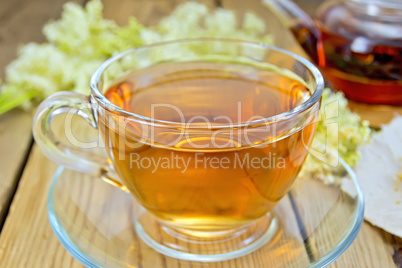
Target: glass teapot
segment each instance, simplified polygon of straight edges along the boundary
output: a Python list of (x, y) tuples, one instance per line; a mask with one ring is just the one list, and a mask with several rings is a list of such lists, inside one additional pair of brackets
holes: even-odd
[(375, 104), (402, 105), (402, 0), (345, 0), (325, 1), (317, 10), (315, 17), (311, 17), (290, 0), (263, 0), (266, 4), (290, 30), (305, 51), (320, 68), (324, 75), (332, 84), (335, 89), (343, 91), (347, 98), (359, 102)]

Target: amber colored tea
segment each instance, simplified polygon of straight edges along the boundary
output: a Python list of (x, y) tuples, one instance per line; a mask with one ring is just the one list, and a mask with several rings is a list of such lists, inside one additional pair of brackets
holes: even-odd
[(402, 45), (401, 40), (376, 40), (376, 43), (369, 43), (363, 38), (358, 39), (360, 33), (350, 32), (346, 33), (341, 29), (336, 29), (328, 30), (318, 22), (317, 23), (320, 27), (321, 40), (317, 40), (313, 33), (314, 30), (299, 24), (290, 28), (293, 34), (316, 64), (320, 66), (325, 78), (327, 78), (333, 85), (335, 89), (343, 91), (349, 99), (361, 102), (375, 104), (402, 105)]
[[(174, 222), (176, 226), (189, 227), (203, 230), (222, 229), (259, 218), (271, 210), (280, 199), (284, 196), (295, 179), (307, 153), (306, 147), (311, 143), (315, 126), (311, 124), (294, 133), (284, 133), (279, 126), (268, 135), (266, 131), (244, 130), (242, 134), (225, 132), (217, 126), (224, 124), (234, 124), (277, 115), (295, 108), (310, 97), (310, 91), (298, 81), (276, 73), (240, 64), (197, 62), (186, 63), (164, 63), (127, 74), (106, 91), (104, 95), (114, 104), (127, 111), (156, 120), (190, 124), (194, 128), (190, 129), (159, 127), (163, 122), (155, 123), (155, 130), (145, 130), (134, 122), (127, 123), (124, 134), (109, 123), (100, 120), (99, 123), (107, 142), (106, 146), (116, 170), (123, 182), (145, 208), (165, 221)], [(246, 140), (243, 134), (249, 134)]]

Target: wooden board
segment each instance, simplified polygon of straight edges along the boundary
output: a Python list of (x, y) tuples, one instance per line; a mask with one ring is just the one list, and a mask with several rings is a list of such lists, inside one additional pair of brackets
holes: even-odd
[[(56, 0), (52, 1), (46, 0), (31, 1), (27, 0), (21, 0), (17, 1), (0, 1), (0, 8), (0, 78), (4, 80), (6, 67), (17, 55), (17, 50), (20, 45), (30, 42), (42, 42), (44, 39), (42, 32), (43, 25), (48, 21), (59, 17), (65, 0)], [(30, 149), (32, 141), (31, 129), (32, 125), (32, 113), (27, 113), (20, 110), (15, 110), (0, 116), (0, 153), (2, 157), (0, 164), (0, 229), (11, 198), (18, 183), (20, 172), (24, 167), (26, 156)], [(85, 0), (77, 0), (76, 2), (83, 3)]]
[(348, 106), (351, 110), (359, 115), (362, 120), (368, 120), (370, 123), (370, 127), (380, 129), (384, 125), (390, 123), (397, 115), (402, 116), (402, 106), (397, 106), (375, 105), (370, 105), (349, 101)]
[[(128, 260), (134, 267), (169, 268), (212, 267), (207, 263), (193, 263), (186, 261), (180, 261), (162, 255), (151, 249), (134, 234), (132, 228), (132, 221), (129, 213), (124, 217), (119, 217), (118, 227), (112, 223), (107, 225), (108, 220), (99, 220), (106, 217), (116, 219), (113, 211), (122, 209), (101, 201), (105, 196), (112, 197), (118, 194), (126, 195), (118, 189), (111, 189), (102, 181), (97, 181), (84, 174), (78, 174), (72, 171), (64, 171), (62, 183), (56, 187), (57, 191), (57, 199), (63, 203), (54, 208), (60, 215), (64, 215), (64, 226), (72, 235), (72, 239), (79, 237), (81, 242), (80, 247), (85, 249), (89, 252), (96, 253), (98, 248), (106, 249), (114, 258), (132, 256)], [(35, 146), (27, 168), (32, 172), (24, 174), (13, 205), (15, 209), (7, 219), (5, 230), (0, 239), (0, 267), (33, 267), (81, 267), (78, 261), (68, 254), (65, 249), (61, 246), (48, 223), (46, 205), (49, 184), (56, 166), (48, 161)], [(262, 267), (266, 265), (270, 267), (290, 267), (292, 258), (297, 253), (306, 265), (309, 261), (300, 237), (286, 235), (286, 243), (274, 243), (268, 248), (269, 254), (264, 250), (257, 251), (253, 254), (234, 260), (223, 262), (216, 267), (225, 268)], [(297, 231), (296, 221), (291, 213), (292, 209), (289, 201), (285, 199), (282, 203), (281, 210), (276, 211), (282, 215), (282, 221), (274, 240), (284, 235), (284, 227)], [(112, 245), (116, 243), (127, 249), (131, 247), (139, 249), (139, 253), (131, 254)], [(125, 209), (130, 210), (131, 199), (127, 199)], [(97, 192), (91, 191), (96, 184)], [(49, 163), (49, 167), (45, 169), (41, 168)], [(121, 242), (127, 238), (128, 244)], [(103, 260), (113, 262), (113, 258)], [(135, 256), (141, 255), (140, 259)]]
[[(46, 201), (50, 181), (57, 167), (41, 153), (39, 149), (35, 146), (20, 184), (3, 231), (0, 237), (0, 267), (26, 267), (29, 263), (29, 267), (82, 267), (61, 245), (52, 231), (47, 219)], [(395, 267), (392, 261), (392, 248), (385, 245), (383, 238), (374, 228), (365, 223), (355, 242), (331, 267), (359, 267), (362, 263), (366, 267)], [(267, 263), (257, 259), (241, 260), (243, 264), (250, 264)], [(243, 267), (239, 263), (233, 262), (221, 268)], [(88, 224), (77, 218), (73, 222), (78, 226)], [(166, 267), (177, 267), (169, 260)], [(145, 250), (143, 256), (148, 257), (152, 252)], [(84, 180), (82, 189), (88, 189)]]
[[(42, 33), (43, 25), (50, 20), (59, 18), (62, 10), (62, 7), (66, 0), (55, 0), (51, 1), (47, 0), (38, 0), (34, 1), (26, 0), (19, 0), (13, 1), (9, 0), (5, 1), (0, 1), (0, 50), (0, 78), (4, 79), (5, 68), (17, 55), (17, 50), (19, 46), (31, 42), (43, 42), (45, 38)], [(75, 0), (73, 1), (81, 4), (85, 2), (85, 0)]]
[[(53, 233), (47, 221), (47, 209), (46, 204), (47, 196), (50, 180), (57, 168), (57, 165), (47, 159), (35, 144), (31, 154), (24, 173), (15, 196), (3, 229), (0, 236), (0, 267), (81, 267), (63, 248)], [(62, 254), (55, 254), (61, 250), (63, 250)]]
[[(338, 236), (344, 234), (346, 222), (340, 222), (338, 218), (347, 217), (344, 215), (352, 215), (350, 205), (355, 202), (346, 194), (339, 191), (337, 187), (323, 187), (322, 182), (313, 180), (303, 184), (303, 187), (297, 187), (297, 191), (292, 190), (292, 195), (295, 200), (302, 200), (305, 202), (297, 202), (295, 207), (298, 207), (300, 218), (303, 223), (309, 249), (313, 258), (324, 250), (317, 245), (328, 245), (328, 247), (335, 247), (338, 242)], [(393, 249), (383, 238), (375, 228), (364, 222), (360, 232), (355, 240), (345, 253), (332, 264), (328, 267), (353, 267), (396, 267), (392, 259)], [(313, 211), (303, 208), (309, 203), (318, 208)], [(320, 192), (322, 195), (310, 195), (305, 193), (312, 191), (311, 190), (316, 188), (315, 192)], [(325, 201), (321, 197), (326, 196)]]
[(0, 154), (2, 157), (0, 163), (0, 226), (1, 226), (5, 215), (18, 182), (20, 174), (25, 164), (26, 156), (29, 152), (32, 142), (31, 128), (32, 124), (32, 114), (18, 110), (14, 110), (7, 114), (0, 116)]
[[(56, 165), (44, 157), (38, 148), (34, 146), (23, 174), (3, 229), (0, 235), (0, 267), (83, 267), (62, 246), (53, 233), (47, 220), (46, 200), (50, 181), (56, 169)], [(49, 18), (59, 18), (61, 10), (61, 6), (64, 0), (42, 0), (34, 1), (22, 0), (16, 1), (9, 0), (0, 2), (0, 25), (18, 23), (4, 32), (5, 27), (0, 27), (0, 47), (15, 54), (0, 59), (0, 68), (4, 68), (5, 64), (15, 57), (16, 43), (41, 40), (40, 29)], [(370, 225), (364, 224), (361, 232), (356, 240), (348, 250), (334, 263), (332, 267), (360, 267), (363, 263), (365, 267), (393, 267), (392, 258), (392, 249), (384, 243), (383, 237)], [(147, 25), (155, 24), (161, 15), (169, 14), (173, 7), (183, 0), (121, 0), (117, 1), (109, 0), (104, 0), (106, 17), (114, 19), (120, 24), (125, 24), (128, 15), (137, 16), (141, 22)], [(225, 8), (234, 10), (241, 16), (242, 12), (248, 9), (265, 18), (272, 33), (277, 34), (276, 44), (303, 55), (304, 53), (293, 40), (290, 34), (271, 16), (267, 15), (265, 8), (261, 6), (259, 0), (226, 0), (218, 1), (206, 0), (207, 5), (211, 6), (220, 1)], [(23, 142), (10, 131), (8, 139), (0, 139), (0, 147)], [(14, 155), (10, 153), (18, 161), (23, 158), (24, 154)], [(20, 120), (9, 117), (8, 121), (14, 124)], [(248, 260), (238, 265), (240, 267), (248, 267)], [(21, 31), (15, 39), (12, 31)], [(16, 40), (11, 46), (9, 40)], [(8, 39), (4, 46), (3, 42), (4, 39)], [(178, 267), (171, 263), (170, 267)], [(0, 171), (5, 170), (0, 165)], [(6, 14), (11, 12), (19, 14)]]

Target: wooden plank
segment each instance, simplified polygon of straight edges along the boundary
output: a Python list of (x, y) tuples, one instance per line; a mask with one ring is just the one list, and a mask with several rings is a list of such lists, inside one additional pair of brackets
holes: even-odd
[[(47, 221), (46, 200), (50, 180), (57, 166), (44, 157), (36, 146), (29, 161), (13, 204), (10, 215), (0, 239), (0, 267), (24, 267), (28, 262), (30, 267), (81, 267), (78, 262), (72, 258), (58, 242)], [(361, 264), (365, 267), (394, 267), (391, 256), (392, 248), (382, 246), (384, 242), (380, 234), (369, 225), (365, 223), (359, 236), (352, 245), (331, 267), (355, 267)], [(254, 256), (240, 259), (241, 263), (235, 262), (220, 267), (240, 267), (240, 263), (246, 264), (251, 268), (253, 263), (257, 268), (259, 263), (269, 263), (269, 260), (264, 260), (260, 254)], [(78, 228), (82, 225), (88, 226), (88, 223), (77, 218), (73, 220), (74, 228)], [(143, 256), (149, 260), (153, 258), (148, 254), (155, 254), (151, 251), (144, 249)], [(167, 267), (178, 267), (169, 258)], [(88, 190), (87, 183), (83, 177), (83, 186), (78, 188)], [(121, 235), (130, 235), (129, 231)], [(66, 208), (66, 213), (71, 209)], [(90, 236), (93, 234), (85, 234)]]
[[(295, 200), (303, 200), (303, 202), (296, 202), (301, 220), (304, 224), (305, 232), (308, 239), (308, 246), (313, 258), (318, 258), (331, 247), (335, 247), (339, 240), (339, 235), (346, 235), (344, 223), (338, 220), (346, 215), (351, 215), (350, 205), (353, 201), (348, 195), (340, 192), (335, 186), (331, 187), (324, 187), (322, 182), (312, 180), (307, 184), (303, 184), (303, 187), (298, 187), (297, 190), (292, 190), (292, 194)], [(379, 232), (368, 224), (364, 222), (360, 232), (355, 240), (345, 253), (331, 265), (328, 267), (395, 267), (392, 257), (393, 251), (392, 247), (384, 240)], [(322, 195), (309, 195), (313, 188), (316, 192)], [(311, 211), (308, 204), (312, 204), (318, 208)], [(325, 199), (321, 198), (325, 195)]]
[(382, 125), (390, 123), (397, 115), (402, 115), (402, 106), (398, 106), (376, 105), (371, 105), (349, 101), (348, 106), (352, 111), (358, 114), (362, 120), (368, 120), (370, 123), (370, 127), (377, 128), (381, 128)]
[(66, 252), (53, 233), (47, 221), (47, 205), (46, 207), (47, 196), (50, 180), (58, 166), (43, 156), (38, 147), (34, 146), (25, 171), (20, 183), (4, 227), (0, 237), (0, 267), (83, 267), (76, 261), (71, 259), (71, 256)]
[[(0, 4), (0, 51), (2, 52), (0, 55), (0, 78), (4, 79), (5, 68), (17, 55), (17, 50), (20, 45), (31, 42), (43, 42), (44, 38), (42, 31), (43, 25), (50, 20), (53, 19), (59, 18), (63, 4), (68, 0), (40, 0), (36, 1), (22, 0), (2, 0)], [(76, 0), (74, 2), (82, 3), (86, 0)]]
[[(44, 157), (37, 147), (34, 148), (25, 170), (3, 231), (0, 236), (0, 267), (82, 267), (79, 263), (70, 256), (62, 247), (52, 232), (47, 220), (46, 201), (49, 182), (56, 168), (56, 166)], [(343, 267), (360, 266), (360, 259), (347, 257), (345, 253), (338, 261), (345, 257), (345, 263), (339, 263), (339, 267)], [(370, 248), (376, 248), (382, 237), (374, 236), (370, 241)], [(216, 266), (219, 267), (248, 267), (249, 261), (248, 256), (245, 261), (235, 266)], [(367, 248), (367, 245), (359, 244), (359, 249), (356, 254), (359, 254)], [(139, 14), (143, 11), (126, 6), (121, 10), (136, 10)], [(171, 263), (168, 267), (177, 267), (177, 263)], [(143, 15), (144, 22), (148, 17), (153, 15)], [(263, 268), (264, 263), (258, 262), (256, 264)], [(121, 12), (115, 15), (124, 17)], [(110, 12), (108, 16), (113, 16), (113, 12)], [(114, 8), (111, 3), (109, 8)], [(120, 23), (125, 23), (122, 18)], [(371, 255), (374, 258), (378, 255)], [(364, 226), (362, 232), (365, 232)], [(149, 14), (153, 14), (150, 10)], [(379, 249), (375, 249), (377, 253)], [(338, 265), (337, 261), (334, 265)]]
[(0, 166), (0, 227), (7, 210), (19, 178), (18, 177), (26, 159), (26, 155), (29, 151), (32, 140), (31, 134), (32, 118), (32, 114), (17, 110), (15, 110), (0, 116), (0, 153), (1, 157)]
[[(21, 0), (16, 1), (10, 0), (3, 0), (0, 4), (0, 51), (2, 51), (0, 58), (0, 78), (4, 79), (6, 66), (17, 56), (17, 48), (24, 43), (33, 42), (40, 42), (45, 39), (41, 32), (44, 24), (49, 20), (59, 17), (62, 7), (66, 0), (41, 0), (37, 1)], [(20, 172), (30, 148), (32, 140), (31, 130), (32, 124), (32, 113), (28, 113), (18, 110), (14, 110), (0, 116), (0, 151), (1, 155), (0, 168), (0, 227), (2, 224), (4, 215), (7, 209), (8, 205), (19, 179)]]
[(394, 251), (392, 247), (385, 242), (379, 231), (368, 223), (364, 222), (360, 231), (356, 239), (350, 247), (332, 264), (327, 267), (332, 268), (357, 267), (400, 267), (395, 264), (392, 257)]
[[(55, 267), (82, 267), (61, 245), (52, 231), (47, 218), (47, 195), (50, 183), (57, 166), (45, 157), (35, 145), (13, 203), (10, 214), (0, 237), (0, 267), (36, 267), (40, 268)], [(123, 249), (118, 250), (110, 244), (115, 241), (121, 245), (121, 241), (128, 237), (134, 241), (134, 245), (130, 243), (125, 246), (139, 248), (144, 268), (163, 267), (212, 267), (208, 264), (202, 263), (191, 263), (165, 257), (152, 250), (133, 234), (131, 219), (127, 213), (127, 218), (119, 218), (119, 227), (123, 226), (119, 232), (115, 232), (117, 226), (112, 222), (110, 226), (105, 225), (106, 220), (99, 224), (99, 219), (107, 217), (103, 213), (114, 211), (107, 203), (98, 201), (106, 195), (116, 194), (119, 190), (111, 191), (105, 187), (103, 191), (93, 192), (94, 183), (107, 185), (102, 181), (95, 181), (84, 174), (78, 174), (72, 171), (65, 171), (63, 180), (65, 184), (60, 185), (57, 194), (57, 200), (63, 200), (63, 204), (55, 208), (60, 214), (65, 214), (66, 228), (88, 244), (81, 244), (82, 248), (95, 252), (97, 248), (105, 248), (116, 257), (127, 254)], [(220, 263), (217, 267), (225, 268), (260, 267), (267, 265), (278, 267), (287, 267), (292, 266), (291, 257), (298, 253), (303, 255), (305, 264), (309, 263), (307, 256), (303, 249), (301, 239), (288, 234), (284, 243), (280, 244), (275, 242), (267, 248), (238, 259)], [(291, 212), (291, 205), (285, 198), (280, 210), (275, 211), (281, 215), (281, 220), (275, 240), (284, 235), (284, 228), (297, 231), (296, 220)], [(134, 255), (126, 260), (134, 263), (133, 267), (142, 267)], [(97, 229), (102, 229), (103, 233), (93, 231)], [(105, 234), (114, 234), (107, 238)], [(65, 183), (71, 183), (70, 187)], [(299, 259), (297, 264), (301, 264)], [(111, 219), (115, 218), (112, 214)], [(293, 222), (293, 226), (289, 224)]]

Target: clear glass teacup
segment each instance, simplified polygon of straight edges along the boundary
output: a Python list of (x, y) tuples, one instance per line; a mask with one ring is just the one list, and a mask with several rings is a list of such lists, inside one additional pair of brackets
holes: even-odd
[[(181, 259), (203, 261), (218, 261), (242, 256), (264, 245), (275, 232), (276, 222), (270, 211), (287, 192), (294, 181), (305, 159), (314, 134), (324, 84), (321, 74), (311, 63), (297, 55), (275, 47), (242, 41), (213, 39), (195, 39), (168, 42), (129, 50), (109, 59), (96, 70), (91, 79), (91, 95), (87, 96), (70, 92), (56, 93), (43, 102), (37, 110), (34, 120), (34, 136), (42, 151), (55, 162), (66, 167), (94, 175), (131, 193), (144, 208), (143, 212), (135, 218), (134, 228), (147, 244), (161, 253)], [(54, 117), (63, 113), (80, 115), (97, 129), (103, 141), (108, 157), (95, 154), (87, 149), (63, 144), (50, 129)], [(65, 124), (65, 131), (72, 127)]]

